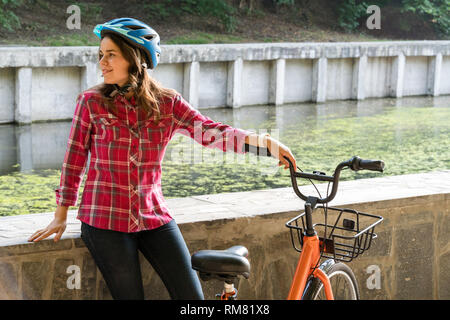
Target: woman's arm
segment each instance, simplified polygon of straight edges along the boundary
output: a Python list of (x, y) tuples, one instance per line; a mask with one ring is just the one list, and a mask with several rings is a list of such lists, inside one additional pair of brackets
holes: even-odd
[(78, 197), (78, 191), (84, 174), (89, 153), (90, 143), (90, 135), (92, 126), (88, 104), (89, 97), (86, 93), (82, 93), (78, 97), (73, 119), (61, 172), (60, 185), (55, 191), (56, 195), (56, 204), (67, 207), (76, 205)]
[(89, 151), (91, 126), (90, 115), (87, 103), (87, 98), (84, 94), (80, 94), (77, 98), (77, 102), (70, 132), (67, 147), (61, 172), (60, 184), (59, 188), (55, 190), (57, 209), (56, 207), (54, 218), (46, 228), (38, 230), (29, 237), (28, 242), (32, 241), (36, 242), (46, 238), (55, 233), (54, 241), (58, 242), (66, 228), (66, 224), (68, 208), (76, 204), (78, 196), (78, 190), (84, 173)]
[(289, 162), (284, 158), (287, 157), (293, 164), (295, 171), (297, 167), (295, 158), (288, 147), (284, 145), (280, 142), (275, 139), (271, 138), (267, 133), (263, 135), (252, 134), (248, 135), (245, 139), (245, 144), (249, 146), (257, 147), (258, 149), (253, 152), (259, 155), (267, 155), (267, 152), (258, 148), (266, 149), (270, 152), (271, 156), (279, 160), (278, 166), (285, 164), (285, 169), (289, 169)]
[(272, 156), (280, 160), (278, 166), (285, 165), (285, 169), (289, 168), (289, 163), (284, 157), (288, 157), (296, 169), (296, 162), (294, 157), (289, 149), (278, 141), (272, 138), (267, 134), (261, 136), (249, 131), (231, 127), (231, 126), (218, 122), (216, 122), (205, 116), (195, 109), (179, 95), (175, 99), (173, 108), (174, 122), (174, 126), (173, 133), (177, 131), (192, 138), (199, 143), (206, 147), (214, 148), (218, 148), (224, 151), (232, 150), (237, 153), (245, 153), (245, 144), (258, 147), (268, 148)]
[(173, 108), (173, 122), (172, 135), (177, 132), (190, 137), (204, 146), (210, 148), (216, 148), (225, 152), (230, 151), (241, 154), (245, 153), (243, 149), (245, 137), (253, 133), (251, 131), (235, 128), (223, 123), (215, 121), (204, 115), (190, 105), (181, 95), (177, 95), (174, 99)]
[(51, 235), (55, 233), (54, 242), (58, 242), (66, 228), (66, 223), (67, 217), (68, 207), (64, 206), (58, 206), (55, 212), (55, 216), (53, 220), (46, 228), (38, 230), (33, 234), (29, 237), (28, 242), (36, 242), (46, 238)]

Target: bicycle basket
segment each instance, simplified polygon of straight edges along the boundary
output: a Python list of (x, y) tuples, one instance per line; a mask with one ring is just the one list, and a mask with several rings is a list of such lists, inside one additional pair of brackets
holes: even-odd
[[(320, 241), (321, 256), (325, 258), (330, 258), (348, 263), (370, 248), (372, 242), (377, 236), (374, 232), (375, 226), (379, 224), (383, 219), (382, 217), (366, 213), (359, 212), (355, 210), (330, 207), (318, 206), (314, 212), (313, 217), (323, 219), (324, 223), (317, 223), (313, 224)], [(301, 252), (303, 245), (303, 234), (306, 229), (306, 222), (305, 211), (303, 213), (287, 222), (286, 226), (290, 229), (291, 239), (293, 246), (296, 251)]]

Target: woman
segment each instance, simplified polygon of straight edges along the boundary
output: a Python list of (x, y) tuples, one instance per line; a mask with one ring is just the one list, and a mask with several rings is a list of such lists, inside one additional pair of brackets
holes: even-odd
[[(249, 147), (265, 147), (276, 157), (280, 159), (279, 165), (289, 166), (284, 156), (288, 157), (295, 166), (295, 160), (288, 148), (268, 136), (260, 137), (253, 133), (212, 121), (193, 108), (174, 90), (164, 88), (148, 75), (146, 68), (155, 69), (160, 57), (159, 35), (147, 25), (135, 19), (119, 18), (95, 27), (94, 32), (101, 40), (99, 54), (99, 63), (105, 82), (81, 93), (78, 97), (61, 175), (60, 186), (56, 191), (57, 208), (54, 219), (46, 228), (36, 231), (28, 241), (40, 241), (55, 233), (54, 241), (59, 241), (65, 229), (68, 207), (76, 205), (79, 186), (85, 171), (89, 151), (92, 157), (77, 217), (81, 222), (81, 236), (101, 272), (114, 299), (143, 299), (144, 295), (138, 254), (139, 250), (152, 265), (163, 281), (172, 299), (203, 299), (202, 288), (196, 273), (191, 269), (190, 254), (176, 222), (172, 219), (161, 192), (161, 164), (167, 144), (177, 131), (193, 138), (202, 145), (242, 153), (248, 152)], [(213, 138), (205, 139), (205, 133), (216, 132)], [(194, 134), (198, 128), (203, 135)]]

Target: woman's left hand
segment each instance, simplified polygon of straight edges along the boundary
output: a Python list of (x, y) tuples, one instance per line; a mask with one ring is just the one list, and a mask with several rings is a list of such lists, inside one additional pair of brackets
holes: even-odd
[(268, 136), (265, 137), (267, 147), (274, 158), (279, 159), (279, 163), (278, 165), (280, 166), (285, 165), (284, 169), (289, 169), (289, 163), (285, 157), (287, 157), (292, 163), (295, 171), (297, 168), (296, 162), (295, 158), (289, 148), (280, 142)]

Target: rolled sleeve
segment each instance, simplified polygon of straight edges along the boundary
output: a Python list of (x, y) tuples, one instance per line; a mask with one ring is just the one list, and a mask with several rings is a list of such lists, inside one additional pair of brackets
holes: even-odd
[(69, 137), (61, 172), (60, 184), (59, 188), (55, 189), (56, 199), (56, 204), (63, 206), (75, 206), (78, 199), (78, 191), (80, 184), (85, 172), (90, 146), (91, 119), (86, 94), (81, 93), (77, 98), (77, 101)]
[(253, 132), (241, 129), (235, 128), (223, 123), (214, 121), (208, 117), (203, 115), (197, 110), (192, 107), (184, 98), (178, 95), (174, 99), (173, 111), (174, 119), (174, 133), (178, 132), (184, 135), (189, 136), (199, 143), (206, 147), (220, 149), (225, 152), (230, 151), (241, 154), (246, 153), (244, 149), (245, 139), (248, 135), (253, 134)]
[(74, 190), (70, 190), (69, 188), (60, 187), (60, 188), (55, 189), (56, 197), (56, 204), (62, 206), (67, 206), (67, 207), (71, 206), (75, 206), (78, 199), (78, 189)]

